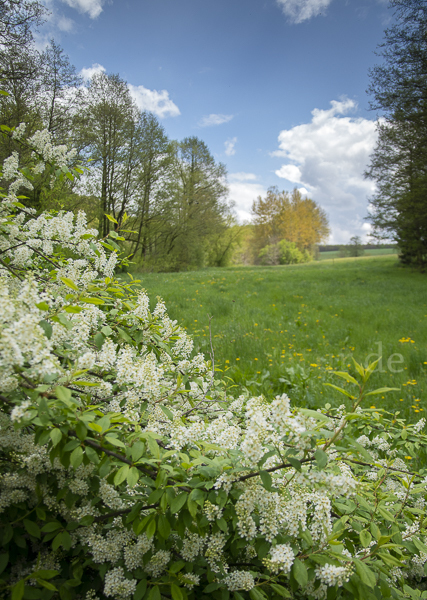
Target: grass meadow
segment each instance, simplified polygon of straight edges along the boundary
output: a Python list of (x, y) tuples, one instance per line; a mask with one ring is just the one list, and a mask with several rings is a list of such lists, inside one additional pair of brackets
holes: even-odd
[(178, 321), (194, 337), (196, 351), (209, 352), (209, 314), (212, 318), (211, 325), (216, 367), (231, 389), (234, 384), (245, 385), (255, 394), (273, 394), (286, 392), (295, 404), (316, 408), (328, 402), (333, 405), (345, 403), (346, 397), (322, 384), (329, 382), (341, 385), (345, 382), (332, 374), (334, 370), (346, 370), (355, 375), (352, 358), (365, 365), (382, 355), (382, 361), (371, 378), (371, 386), (400, 388), (383, 396), (375, 396), (371, 406), (399, 413), (411, 421), (416, 421), (427, 412), (427, 278), (425, 274), (401, 268), (395, 255), (339, 259), (293, 266), (220, 268), (189, 272), (158, 274), (134, 274), (148, 292), (152, 307), (158, 295), (165, 300), (170, 316)]

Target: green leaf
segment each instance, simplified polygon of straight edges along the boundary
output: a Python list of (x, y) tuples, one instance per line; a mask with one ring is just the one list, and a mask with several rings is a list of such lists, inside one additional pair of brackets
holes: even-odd
[(307, 417), (309, 417), (319, 421), (326, 422), (330, 421), (329, 417), (326, 415), (320, 412), (313, 410), (304, 408), (300, 408), (299, 411), (301, 413)]
[(222, 517), (216, 522), (216, 523), (221, 530), (226, 533), (228, 531), (227, 524), (226, 520)]
[(120, 440), (112, 435), (108, 434), (105, 437), (105, 441), (117, 447), (124, 448), (125, 448), (125, 444)]
[(417, 538), (413, 537), (412, 540), (416, 547), (419, 551), (427, 554), (427, 545), (422, 542)]
[(395, 388), (383, 387), (385, 388), (380, 388), (370, 392), (366, 393), (365, 396), (368, 396), (382, 394), (386, 393), (390, 391), (400, 391), (400, 388)]
[(0, 573), (2, 573), (7, 566), (9, 562), (9, 553), (7, 552), (5, 553), (0, 555)]
[(151, 436), (147, 436), (147, 441), (149, 449), (151, 453), (155, 458), (159, 459), (160, 457), (160, 449), (155, 439), (154, 440)]
[(60, 280), (68, 287), (74, 290), (74, 291), (78, 291), (79, 289), (77, 285), (70, 279), (65, 277), (60, 277)]
[(156, 521), (154, 517), (149, 523), (146, 529), (146, 534), (148, 539), (150, 539), (154, 536), (156, 529)]
[(172, 599), (175, 600), (183, 600), (183, 595), (181, 589), (176, 585), (172, 583), (171, 585), (171, 589)]
[(117, 330), (121, 338), (125, 340), (127, 342), (131, 344), (133, 343), (133, 342), (132, 338), (122, 329), (123, 328), (117, 327)]
[(260, 472), (260, 477), (262, 481), (264, 488), (268, 490), (269, 491), (271, 491), (272, 485), (272, 479), (271, 474), (264, 470)]
[(44, 300), (43, 302), (37, 303), (35, 306), (40, 310), (44, 311), (48, 311), (49, 310), (49, 306)]
[(338, 391), (349, 398), (353, 400), (356, 398), (351, 394), (345, 390), (333, 384), (326, 382), (322, 385), (328, 386)]
[(83, 309), (82, 307), (74, 305), (68, 305), (64, 307), (65, 312), (72, 314), (79, 314)]
[(249, 595), (252, 600), (265, 600), (265, 596), (255, 587), (249, 591)]
[(62, 432), (57, 428), (55, 428), (50, 431), (50, 435), (53, 445), (54, 446), (55, 446), (61, 441), (62, 437)]
[(20, 600), (22, 599), (24, 594), (25, 584), (23, 579), (20, 580), (20, 581), (13, 586), (12, 591), (11, 599), (14, 600)]
[(185, 504), (188, 496), (187, 492), (182, 492), (172, 500), (170, 507), (171, 513), (174, 514), (178, 512)]
[(137, 461), (141, 458), (144, 453), (145, 449), (145, 445), (142, 441), (138, 441), (132, 445), (131, 454), (133, 463)]
[(322, 449), (318, 448), (315, 453), (314, 456), (317, 464), (319, 468), (323, 469), (327, 464), (328, 462), (328, 456)]
[(81, 296), (80, 301), (87, 304), (100, 305), (106, 304), (105, 303), (105, 301), (103, 299), (94, 297), (82, 297)]
[(86, 446), (85, 449), (85, 453), (87, 457), (88, 457), (90, 461), (97, 465), (100, 461), (99, 457), (96, 451), (92, 448), (88, 446)]
[(134, 487), (138, 481), (140, 477), (140, 471), (135, 467), (131, 467), (127, 475), (127, 483), (130, 487)]
[(165, 515), (161, 514), (160, 514), (158, 518), (158, 520), (157, 529), (160, 534), (165, 540), (169, 537), (171, 529), (169, 522)]
[(145, 594), (147, 587), (147, 579), (143, 579), (137, 584), (135, 592), (133, 596), (133, 600), (142, 600)]
[(300, 461), (294, 458), (288, 456), (287, 459), (290, 464), (298, 471), (301, 472), (301, 465)]
[(361, 543), (364, 548), (367, 548), (369, 545), (372, 539), (372, 537), (370, 533), (366, 530), (364, 530), (360, 532), (359, 536)]
[(40, 327), (44, 330), (45, 336), (46, 334), (47, 339), (51, 339), (52, 333), (53, 332), (52, 325), (48, 322), (44, 320), (43, 320), (38, 323)]
[(78, 437), (80, 441), (84, 441), (86, 439), (87, 435), (87, 428), (83, 422), (82, 421), (78, 421), (76, 425), (76, 432)]
[(54, 391), (58, 399), (66, 403), (67, 405), (70, 401), (72, 396), (72, 392), (69, 389), (62, 386), (57, 386)]
[(270, 584), (270, 585), (275, 592), (282, 597), (287, 598), (291, 598), (292, 596), (290, 592), (285, 588), (282, 586), (278, 584)]
[(94, 337), (94, 342), (99, 351), (100, 349), (101, 351), (102, 346), (104, 343), (106, 338), (105, 337), (101, 332), (97, 332), (95, 336)]
[(81, 464), (83, 460), (83, 451), (81, 446), (77, 446), (72, 452), (70, 456), (70, 462), (74, 469), (77, 469)]
[(118, 225), (118, 223), (116, 219), (112, 216), (108, 214), (105, 214), (105, 215), (109, 221), (110, 221)]
[(169, 420), (173, 421), (174, 419), (173, 413), (167, 408), (164, 406), (160, 404), (159, 406), (160, 408), (167, 417)]
[(42, 579), (36, 578), (37, 583), (43, 587), (49, 590), (54, 591), (58, 591), (56, 587), (53, 584)]
[(45, 526), (44, 525), (41, 531), (45, 533), (50, 533), (59, 529), (63, 527), (63, 526), (60, 522), (56, 521), (55, 521), (47, 523)]
[(114, 484), (117, 486), (124, 482), (127, 477), (128, 474), (130, 469), (129, 465), (123, 465), (117, 472), (114, 478)]
[(292, 573), (295, 579), (301, 587), (305, 587), (308, 581), (308, 576), (307, 569), (304, 563), (297, 558), (296, 557), (294, 563), (292, 567)]
[(360, 578), (362, 582), (374, 590), (376, 583), (376, 578), (373, 572), (365, 563), (358, 559), (353, 559), (356, 569), (356, 571)]
[(343, 372), (333, 371), (332, 373), (346, 380), (347, 382), (352, 383), (358, 386), (359, 385), (356, 379), (354, 378), (349, 374), (345, 372)]
[(26, 530), (30, 535), (39, 539), (40, 539), (41, 535), (41, 532), (39, 527), (35, 522), (28, 519), (24, 519), (23, 522), (24, 526)]

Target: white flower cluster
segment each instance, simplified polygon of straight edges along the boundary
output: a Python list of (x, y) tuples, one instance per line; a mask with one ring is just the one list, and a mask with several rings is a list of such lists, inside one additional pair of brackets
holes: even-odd
[(295, 559), (294, 553), (291, 547), (287, 544), (280, 544), (271, 549), (270, 553), (271, 559), (264, 559), (263, 562), (267, 568), (274, 573), (278, 573), (281, 572), (286, 573), (290, 572), (290, 571)]
[(236, 591), (240, 590), (249, 591), (254, 587), (255, 583), (253, 575), (248, 571), (233, 571), (226, 576), (223, 581), (229, 591)]
[(111, 597), (115, 600), (127, 600), (135, 593), (137, 581), (128, 579), (124, 576), (124, 572), (122, 567), (116, 567), (106, 573), (105, 577), (104, 590), (105, 595)]
[(329, 564), (322, 566), (316, 567), (315, 572), (317, 578), (328, 587), (332, 587), (336, 585), (341, 586), (345, 583), (349, 581), (352, 573), (352, 566), (350, 562), (347, 566), (336, 566)]

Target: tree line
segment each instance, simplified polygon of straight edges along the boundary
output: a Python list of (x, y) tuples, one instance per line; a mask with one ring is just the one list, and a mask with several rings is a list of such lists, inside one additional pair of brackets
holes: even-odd
[(372, 108), (378, 111), (380, 118), (378, 125), (378, 142), (365, 176), (376, 181), (376, 192), (371, 199), (371, 208), (368, 220), (372, 223), (374, 236), (379, 239), (394, 240), (400, 248), (400, 257), (403, 263), (417, 266), (424, 270), (427, 264), (427, 46), (427, 3), (423, 0), (390, 0), (390, 6), (394, 11), (394, 24), (384, 32), (384, 40), (378, 51), (382, 61), (370, 71), (371, 81), (369, 91), (372, 97)]
[[(84, 210), (102, 238), (115, 229), (120, 244), (138, 266), (145, 269), (176, 270), (209, 266), (221, 266), (237, 260), (249, 248), (244, 262), (271, 264), (309, 260), (316, 244), (323, 240), (329, 231), (325, 213), (311, 199), (303, 199), (296, 189), (291, 195), (271, 187), (265, 199), (258, 198), (253, 205), (254, 225), (248, 238), (247, 229), (238, 225), (228, 195), (226, 167), (215, 160), (206, 144), (197, 137), (187, 137), (181, 141), (171, 140), (155, 115), (139, 109), (132, 98), (127, 82), (118, 75), (99, 72), (84, 82), (63, 50), (53, 39), (43, 51), (36, 50), (31, 29), (43, 21), (45, 8), (37, 1), (6, 0), (0, 3), (0, 74), (3, 89), (7, 94), (0, 97), (0, 123), (11, 129), (25, 123), (27, 136), (46, 128), (56, 143), (76, 148), (75, 164), (89, 165), (78, 181), (56, 181), (53, 187), (46, 186), (46, 174), (33, 180), (33, 190), (27, 190), (25, 204), (39, 212), (43, 210)], [(0, 161), (15, 151), (22, 160), (28, 152), (10, 134), (0, 138)]]

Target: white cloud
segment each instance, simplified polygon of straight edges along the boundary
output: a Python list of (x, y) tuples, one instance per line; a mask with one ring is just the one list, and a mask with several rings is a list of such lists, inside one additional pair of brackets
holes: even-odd
[(316, 16), (320, 15), (328, 7), (332, 0), (276, 0), (281, 7), (283, 12), (289, 19), (293, 23), (297, 24)]
[(62, 15), (58, 17), (57, 21), (57, 25), (60, 31), (71, 32), (74, 26), (74, 21), (71, 19), (63, 15)]
[(103, 66), (98, 63), (93, 63), (91, 67), (87, 68), (82, 68), (80, 72), (79, 73), (83, 79), (83, 80), (87, 82), (88, 81), (96, 74), (100, 73), (104, 73), (107, 71), (106, 70)]
[(233, 137), (235, 138), (228, 139), (225, 143), (225, 153), (227, 156), (231, 156), (235, 154), (236, 153), (235, 146), (236, 142), (237, 144), (237, 137)]
[(103, 9), (102, 7), (106, 0), (61, 0), (69, 6), (76, 9), (82, 13), (88, 13), (90, 18), (95, 18), (99, 16)]
[(179, 109), (175, 103), (169, 98), (169, 93), (165, 90), (158, 91), (148, 89), (141, 85), (137, 86), (128, 83), (128, 85), (131, 95), (135, 101), (140, 110), (145, 110), (153, 113), (160, 118), (171, 117), (177, 116), (181, 114)]
[(214, 126), (229, 122), (233, 119), (233, 115), (215, 114), (211, 114), (203, 117), (198, 124), (201, 128), (202, 127)]
[(357, 104), (348, 98), (340, 101), (332, 101), (329, 110), (313, 109), (311, 122), (281, 131), (279, 135), (279, 149), (273, 155), (286, 157), (286, 163), (275, 174), (293, 184), (299, 184), (304, 187), (308, 194), (327, 211), (334, 237), (341, 231), (340, 238), (349, 232), (353, 235), (361, 235), (367, 231), (363, 229), (363, 220), (367, 212), (367, 198), (373, 194), (375, 187), (373, 182), (364, 179), (363, 173), (367, 166), (377, 138), (375, 121), (345, 115), (350, 112), (356, 112)]
[(265, 187), (259, 183), (256, 183), (257, 178), (255, 174), (240, 172), (239, 173), (229, 174), (228, 178), (229, 182), (229, 199), (235, 202), (234, 209), (240, 221), (249, 221), (251, 218), (251, 210), (253, 202), (259, 196), (265, 196), (267, 191)]
[[(131, 96), (140, 110), (148, 111), (153, 113), (160, 118), (177, 116), (181, 114), (178, 107), (169, 97), (169, 93), (165, 90), (158, 91), (148, 89), (141, 85), (137, 86), (128, 83), (128, 86)], [(106, 68), (95, 62), (91, 67), (82, 69), (79, 73), (86, 83), (96, 74), (106, 72)]]

